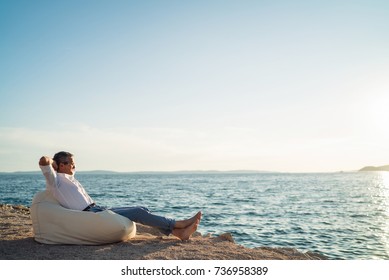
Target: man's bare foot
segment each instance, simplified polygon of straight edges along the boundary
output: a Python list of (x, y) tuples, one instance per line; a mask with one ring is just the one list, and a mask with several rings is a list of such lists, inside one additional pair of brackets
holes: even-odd
[(188, 227), (184, 228), (177, 228), (173, 229), (172, 234), (182, 240), (182, 241), (187, 240), (191, 237), (191, 236), (197, 229), (198, 225), (200, 221), (198, 218), (194, 223), (190, 224)]
[(195, 222), (197, 220), (201, 221), (202, 214), (200, 210), (198, 213), (191, 218), (190, 218), (186, 220), (176, 221), (176, 223), (174, 227), (176, 229), (183, 229), (189, 226)]

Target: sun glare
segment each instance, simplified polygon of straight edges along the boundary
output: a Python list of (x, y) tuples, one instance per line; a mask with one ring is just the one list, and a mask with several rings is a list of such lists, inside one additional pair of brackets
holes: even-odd
[(383, 94), (373, 98), (370, 104), (369, 112), (370, 116), (370, 122), (369, 124), (371, 127), (377, 134), (378, 135), (389, 138), (389, 131), (387, 128), (387, 126), (389, 122), (389, 95), (387, 94), (385, 95)]

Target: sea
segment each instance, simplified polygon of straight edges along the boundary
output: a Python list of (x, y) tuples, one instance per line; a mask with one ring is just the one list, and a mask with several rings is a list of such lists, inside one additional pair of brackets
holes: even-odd
[[(309, 251), (319, 253), (332, 260), (364, 260), (389, 259), (389, 172), (358, 172), (312, 173), (200, 172), (156, 173), (88, 173), (80, 172), (75, 175), (97, 204), (107, 206), (144, 206), (150, 209), (153, 213), (178, 219), (184, 219), (190, 217), (200, 210), (204, 213), (198, 231), (203, 235), (210, 234), (214, 236), (227, 232), (231, 233), (236, 243), (250, 248), (261, 247), (283, 247), (294, 248), (303, 252)], [(35, 193), (46, 188), (43, 175), (39, 173), (0, 173), (0, 203), (30, 206)]]

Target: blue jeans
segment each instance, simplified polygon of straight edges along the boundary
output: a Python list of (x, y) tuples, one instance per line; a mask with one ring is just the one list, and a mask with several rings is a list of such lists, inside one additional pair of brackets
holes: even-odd
[(172, 232), (176, 222), (175, 220), (161, 216), (156, 215), (151, 213), (147, 208), (143, 207), (119, 207), (107, 208), (95, 205), (87, 210), (91, 212), (98, 212), (106, 210), (110, 210), (116, 213), (129, 219), (134, 222), (149, 226), (158, 228), (162, 233), (168, 235)]

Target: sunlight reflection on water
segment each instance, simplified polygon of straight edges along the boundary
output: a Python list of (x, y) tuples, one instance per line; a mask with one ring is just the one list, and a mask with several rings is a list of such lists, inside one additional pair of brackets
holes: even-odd
[(381, 172), (377, 173), (379, 174), (381, 182), (380, 187), (380, 191), (382, 199), (382, 204), (383, 210), (382, 212), (386, 214), (386, 217), (384, 217), (386, 226), (385, 229), (386, 229), (383, 234), (382, 239), (383, 244), (385, 244), (386, 253), (389, 254), (389, 172)]

